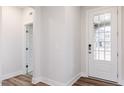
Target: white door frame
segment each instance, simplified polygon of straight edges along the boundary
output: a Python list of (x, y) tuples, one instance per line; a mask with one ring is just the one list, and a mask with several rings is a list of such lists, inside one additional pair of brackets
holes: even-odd
[[(34, 24), (34, 21), (33, 23), (34, 17), (33, 18), (33, 19), (33, 20), (25, 20), (23, 24), (22, 25), (23, 30), (22, 28), (23, 32), (23, 34), (22, 38), (23, 36), (22, 45), (23, 43), (22, 48), (23, 46), (22, 51), (22, 63), (23, 61), (22, 66), (22, 74), (26, 74), (25, 65), (26, 61), (26, 57), (25, 53), (26, 55), (25, 50), (26, 46), (25, 48), (26, 44), (26, 35), (25, 31), (26, 31), (25, 25), (32, 24)], [(31, 8), (32, 8), (34, 12), (35, 15), (35, 7), (31, 6), (28, 7)], [(32, 64), (34, 64), (33, 61)], [(33, 31), (34, 31), (34, 30), (33, 29)], [(32, 50), (33, 52), (33, 49)], [(32, 54), (33, 54), (33, 53), (32, 52)], [(34, 69), (34, 68), (33, 67), (33, 69)], [(32, 76), (33, 76), (33, 75), (32, 74)]]
[[(118, 76), (118, 80), (115, 82), (118, 82), (120, 85), (122, 82), (122, 77), (121, 79), (122, 76), (121, 71), (122, 67), (120, 66), (122, 66), (122, 62), (121, 57), (122, 56), (121, 51), (122, 50), (121, 43), (121, 30), (122, 32), (121, 24), (122, 26), (121, 22), (122, 16), (121, 17), (122, 11), (121, 13), (122, 7), (118, 6), (120, 7), (117, 7), (117, 12), (118, 10), (117, 17), (117, 23), (118, 21), (117, 26), (117, 31), (118, 29), (117, 34), (118, 34), (117, 38), (117, 42), (118, 46), (117, 44), (118, 49), (117, 50), (118, 54), (117, 63), (118, 64), (117, 68), (118, 72), (117, 70), (118, 74), (117, 72)], [(111, 8), (109, 7), (99, 7), (101, 8), (90, 9), (86, 11), (86, 54), (85, 52), (86, 56), (86, 59), (85, 57), (86, 61), (86, 68), (85, 77), (88, 77), (89, 76), (88, 72), (89, 74), (88, 68), (89, 70), (88, 54), (89, 56), (88, 51), (88, 31), (89, 33), (88, 28), (88, 16), (89, 12), (94, 11), (101, 9)]]
[(23, 32), (24, 30), (23, 36), (24, 34), (23, 38), (24, 42), (23, 40), (23, 74), (26, 74), (26, 66), (25, 68), (26, 60), (26, 49), (25, 51), (26, 47), (26, 26), (34, 23), (32, 22), (27, 22), (29, 23), (25, 23), (23, 27), (24, 28)]

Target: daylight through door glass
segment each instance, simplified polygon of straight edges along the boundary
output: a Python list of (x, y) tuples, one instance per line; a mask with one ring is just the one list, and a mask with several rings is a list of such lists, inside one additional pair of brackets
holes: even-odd
[(109, 13), (104, 13), (106, 14), (102, 14), (94, 16), (93, 24), (94, 30), (94, 60), (100, 60), (111, 61), (111, 14)]

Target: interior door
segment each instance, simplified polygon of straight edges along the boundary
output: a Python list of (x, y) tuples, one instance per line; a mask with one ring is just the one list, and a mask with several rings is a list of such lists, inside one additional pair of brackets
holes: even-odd
[(94, 10), (89, 12), (88, 15), (88, 33), (89, 43), (88, 47), (89, 57), (89, 76), (95, 77), (112, 81), (117, 81), (117, 8), (115, 7), (110, 7), (108, 8), (103, 8)]

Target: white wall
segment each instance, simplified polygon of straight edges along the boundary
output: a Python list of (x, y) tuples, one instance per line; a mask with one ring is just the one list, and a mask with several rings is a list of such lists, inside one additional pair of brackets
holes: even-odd
[(43, 61), (44, 56), (43, 58), (43, 55), (40, 54), (43, 54), (41, 50), (42, 49), (43, 51), (43, 44), (41, 47), (41, 40), (45, 40), (43, 38), (44, 34), (40, 34), (43, 33), (42, 26), (43, 26), (42, 23), (42, 11), (41, 7), (35, 7), (34, 20), (34, 24), (33, 27), (34, 25), (33, 30), (33, 65), (34, 63), (33, 67), (34, 65), (33, 69), (34, 67), (33, 72), (33, 81), (31, 82), (35, 82), (33, 83), (41, 81), (39, 80), (41, 76), (41, 72), (40, 68), (43, 68), (40, 66), (44, 66), (42, 65), (41, 64), (41, 57)]
[(21, 9), (20, 9), (16, 7), (2, 7), (2, 23), (1, 40), (0, 44), (1, 48), (0, 54), (1, 53), (0, 61), (2, 65), (2, 78), (4, 79), (8, 77), (13, 75), (18, 74), (22, 71), (22, 13)]
[[(2, 12), (2, 8), (0, 6), (0, 43), (1, 41), (1, 29), (2, 31), (1, 26), (1, 20)], [(1, 81), (2, 69), (2, 64), (0, 60), (0, 84), (1, 86)], [(2, 55), (0, 52), (0, 57)], [(0, 48), (1, 50), (1, 45)]]
[(123, 85), (124, 83), (124, 25), (123, 27), (124, 23), (124, 5), (122, 8), (122, 35), (121, 33), (122, 40), (121, 38), (122, 42), (122, 75)]
[(70, 83), (70, 79), (71, 80), (77, 75), (81, 72), (80, 53), (81, 55), (80, 46), (80, 7), (36, 7), (35, 10), (34, 30), (34, 60), (35, 64), (34, 79), (41, 79), (41, 81), (45, 81), (50, 84), (51, 81), (54, 86), (56, 81), (56, 84), (61, 85), (65, 84)]

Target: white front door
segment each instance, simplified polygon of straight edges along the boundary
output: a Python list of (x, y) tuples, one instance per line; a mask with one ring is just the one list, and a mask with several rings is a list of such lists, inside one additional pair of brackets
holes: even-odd
[(88, 12), (88, 33), (89, 43), (88, 47), (89, 63), (89, 76), (95, 77), (99, 78), (113, 81), (117, 81), (117, 8), (115, 7), (107, 7), (109, 8), (104, 8), (98, 9)]

